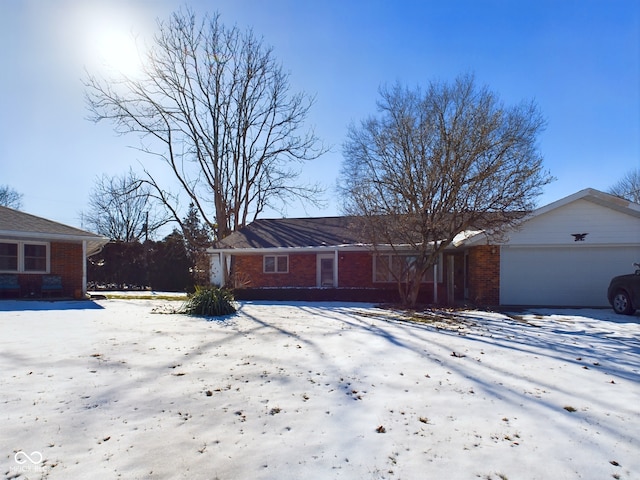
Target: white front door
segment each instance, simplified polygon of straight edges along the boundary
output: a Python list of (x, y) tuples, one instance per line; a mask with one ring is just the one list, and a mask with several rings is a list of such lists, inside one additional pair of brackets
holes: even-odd
[(335, 287), (334, 274), (334, 270), (335, 266), (334, 262), (335, 258), (334, 254), (319, 254), (317, 257), (317, 287)]

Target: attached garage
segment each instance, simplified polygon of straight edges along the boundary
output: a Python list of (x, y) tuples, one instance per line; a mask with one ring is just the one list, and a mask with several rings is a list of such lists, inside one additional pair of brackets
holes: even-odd
[(608, 306), (606, 292), (610, 279), (616, 275), (632, 272), (632, 260), (640, 257), (637, 247), (518, 247), (502, 246), (501, 251), (500, 292), (500, 304), (505, 305), (588, 306)]
[[(612, 276), (634, 272), (633, 262), (640, 262), (640, 205), (619, 198), (593, 189), (586, 189), (534, 211), (527, 219), (500, 244), (499, 269), (499, 305), (512, 306), (559, 306), (608, 307), (606, 292)], [(492, 242), (481, 234), (464, 243), (467, 247)]]

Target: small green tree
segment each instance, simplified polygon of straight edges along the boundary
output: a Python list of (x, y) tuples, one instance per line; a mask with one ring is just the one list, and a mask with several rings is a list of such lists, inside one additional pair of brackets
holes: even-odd
[(193, 280), (196, 285), (202, 285), (208, 283), (209, 260), (205, 250), (212, 244), (213, 238), (213, 230), (207, 225), (202, 222), (195, 204), (191, 203), (188, 212), (181, 225), (185, 241), (186, 248), (191, 264)]
[(194, 282), (191, 267), (192, 263), (185, 245), (185, 241), (183, 235), (175, 228), (172, 233), (168, 235), (160, 242), (145, 242), (145, 247), (148, 248), (149, 270), (149, 281), (150, 285), (153, 290), (167, 291), (188, 291), (192, 290)]

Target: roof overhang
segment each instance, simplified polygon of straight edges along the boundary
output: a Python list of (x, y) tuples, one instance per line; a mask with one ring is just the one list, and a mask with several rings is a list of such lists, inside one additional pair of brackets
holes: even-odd
[(206, 253), (213, 254), (222, 253), (228, 255), (272, 254), (299, 253), (324, 253), (338, 251), (372, 251), (371, 245), (351, 245), (314, 246), (302, 247), (271, 247), (249, 248), (208, 248)]
[(86, 242), (86, 253), (88, 257), (100, 251), (104, 245), (110, 241), (109, 237), (105, 237), (94, 235), (76, 235), (54, 234), (50, 234), (34, 232), (24, 232), (0, 230), (0, 238), (3, 238), (19, 240), (28, 240), (45, 242), (58, 241), (62, 242), (79, 243)]
[[(243, 255), (287, 254), (290, 253), (325, 253), (338, 251), (341, 252), (358, 252), (385, 251), (404, 251), (411, 252), (415, 249), (409, 244), (394, 245), (382, 244), (374, 246), (370, 244), (346, 244), (342, 245), (297, 247), (271, 247), (249, 248), (214, 248), (212, 247), (207, 249), (208, 254)], [(482, 232), (480, 231), (466, 231), (457, 235), (452, 243), (447, 248), (455, 248), (462, 244), (468, 238)]]

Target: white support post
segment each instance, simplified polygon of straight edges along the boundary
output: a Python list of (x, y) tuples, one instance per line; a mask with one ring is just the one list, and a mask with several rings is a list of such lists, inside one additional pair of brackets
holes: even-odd
[(433, 303), (436, 304), (438, 303), (438, 275), (437, 262), (436, 262), (433, 267), (433, 282), (434, 280), (433, 289)]
[(87, 241), (83, 239), (82, 244), (82, 297), (84, 298), (87, 293)]

